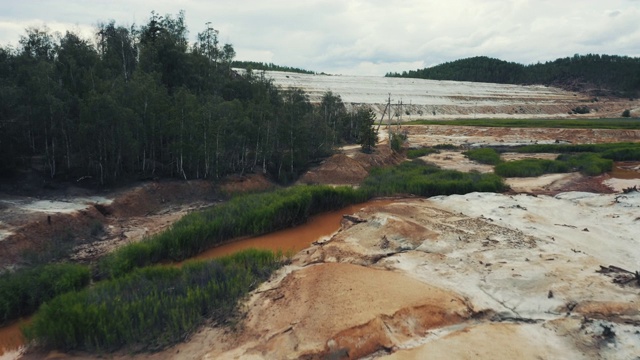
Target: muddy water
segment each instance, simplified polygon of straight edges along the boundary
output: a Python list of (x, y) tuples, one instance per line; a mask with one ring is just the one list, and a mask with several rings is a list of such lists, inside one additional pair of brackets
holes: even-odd
[(623, 179), (640, 179), (640, 171), (631, 169), (640, 167), (640, 162), (615, 162), (613, 169), (609, 174), (612, 178)]
[(385, 199), (383, 200), (375, 200), (364, 203), (354, 205), (335, 211), (319, 214), (312, 217), (305, 223), (296, 227), (282, 230), (260, 236), (246, 238), (237, 240), (208, 250), (188, 260), (201, 259), (208, 259), (228, 255), (245, 249), (252, 248), (262, 249), (285, 252), (290, 251), (296, 253), (308, 247), (313, 242), (323, 237), (330, 235), (339, 229), (342, 218), (342, 215), (354, 213), (365, 207), (387, 205), (395, 200)]
[(7, 353), (18, 351), (24, 344), (25, 340), (20, 329), (21, 326), (26, 324), (29, 320), (21, 320), (10, 325), (0, 328), (0, 359), (4, 359), (4, 355), (10, 355)]

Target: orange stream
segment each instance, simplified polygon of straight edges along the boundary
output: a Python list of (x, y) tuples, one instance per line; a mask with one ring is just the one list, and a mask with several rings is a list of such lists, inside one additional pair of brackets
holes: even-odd
[(370, 206), (381, 206), (394, 202), (394, 200), (384, 199), (386, 200), (375, 200), (364, 203), (349, 206), (339, 210), (320, 214), (310, 217), (306, 223), (292, 228), (282, 230), (259, 236), (244, 238), (240, 239), (212, 248), (189, 259), (186, 261), (197, 259), (209, 259), (227, 255), (250, 248), (264, 249), (275, 251), (281, 250), (284, 254), (288, 251), (296, 253), (310, 246), (311, 243), (325, 236), (329, 236), (339, 229), (342, 218), (342, 215), (355, 213), (362, 208)]

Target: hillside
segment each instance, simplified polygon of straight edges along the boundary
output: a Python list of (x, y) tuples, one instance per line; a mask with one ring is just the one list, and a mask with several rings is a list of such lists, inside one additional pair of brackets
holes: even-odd
[(319, 104), (322, 96), (328, 91), (340, 96), (347, 108), (369, 105), (377, 112), (379, 119), (385, 108), (390, 96), (391, 101), (393, 120), (406, 121), (421, 119), (484, 118), (559, 118), (573, 116), (572, 109), (586, 106), (591, 112), (579, 117), (619, 117), (624, 109), (634, 109), (640, 107), (638, 101), (631, 102), (627, 99), (599, 97), (597, 102), (593, 96), (578, 92), (567, 91), (558, 87), (538, 85), (521, 85), (422, 79), (412, 78), (303, 74), (273, 71), (265, 71), (265, 77), (272, 79), (274, 84), (282, 89), (302, 89), (307, 95), (311, 103)]
[(551, 85), (574, 91), (587, 91), (595, 95), (609, 94), (619, 96), (637, 96), (640, 92), (640, 58), (611, 55), (597, 55), (589, 54), (563, 58), (548, 62), (525, 65), (482, 56), (458, 60), (427, 68), (387, 74), (388, 77), (398, 77), (419, 78), (437, 80), (449, 80), (500, 83), (507, 84), (528, 84)]

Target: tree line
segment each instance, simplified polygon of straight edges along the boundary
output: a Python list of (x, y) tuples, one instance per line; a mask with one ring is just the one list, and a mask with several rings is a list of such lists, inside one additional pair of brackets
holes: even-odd
[(369, 120), (370, 112), (363, 108), (351, 113), (347, 112), (339, 96), (327, 92), (319, 106), (312, 106), (303, 90), (281, 90), (261, 73), (249, 70), (240, 75), (232, 70), (235, 53), (232, 44), (220, 44), (218, 31), (208, 25), (190, 44), (184, 13), (161, 16), (152, 11), (148, 21), (140, 26), (121, 26), (112, 21), (99, 24), (91, 41), (69, 31), (62, 35), (43, 28), (28, 28), (16, 48), (0, 46), (0, 175), (9, 176), (18, 170), (31, 167), (42, 169), (51, 179), (90, 179), (99, 184), (113, 184), (134, 179), (162, 176), (215, 179), (226, 175), (260, 171), (281, 182), (292, 181), (311, 163), (330, 154), (339, 143), (359, 141), (359, 123)]
[(237, 68), (249, 69), (254, 70), (277, 71), (298, 73), (315, 75), (316, 72), (304, 69), (293, 67), (277, 65), (272, 63), (267, 63), (251, 61), (244, 61), (234, 60), (232, 63), (232, 67)]
[(401, 77), (420, 78), (438, 80), (447, 80), (515, 84), (537, 84), (558, 86), (575, 90), (595, 90), (621, 96), (640, 96), (640, 58), (612, 55), (600, 55), (596, 54), (576, 55), (572, 57), (561, 58), (549, 62), (524, 65), (483, 56), (468, 58), (446, 63), (428, 68), (386, 74), (387, 77)]

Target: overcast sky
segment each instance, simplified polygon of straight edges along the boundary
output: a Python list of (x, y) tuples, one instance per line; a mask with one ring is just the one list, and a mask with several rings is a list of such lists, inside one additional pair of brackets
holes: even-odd
[(115, 20), (118, 25), (145, 24), (152, 10), (160, 14), (175, 14), (184, 9), (191, 40), (211, 22), (211, 26), (220, 31), (221, 42), (233, 44), (237, 54), (236, 59), (266, 62), (335, 74), (382, 75), (388, 72), (417, 69), (463, 58), (482, 55), (527, 64), (580, 54), (594, 53), (640, 57), (640, 0), (377, 0), (361, 1), (339, 0), (123, 0), (0, 0), (0, 45), (16, 45), (25, 28), (47, 26), (54, 31), (71, 30), (90, 38), (97, 23)]

